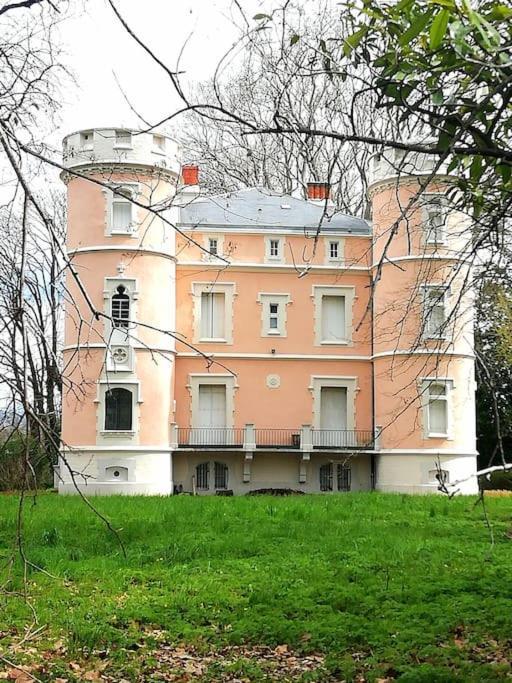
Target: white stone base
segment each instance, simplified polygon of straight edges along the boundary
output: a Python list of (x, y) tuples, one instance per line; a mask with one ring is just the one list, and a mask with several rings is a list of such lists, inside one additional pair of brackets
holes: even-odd
[(77, 487), (84, 495), (169, 495), (173, 493), (172, 469), (172, 455), (170, 450), (133, 448), (129, 450), (92, 448), (88, 450), (85, 446), (81, 451), (64, 451), (60, 458), (58, 491), (63, 494), (78, 494)]
[(456, 487), (460, 494), (469, 495), (478, 493), (478, 480), (474, 475), (477, 470), (477, 456), (473, 454), (467, 455), (460, 455), (436, 453), (421, 454), (417, 452), (395, 454), (389, 453), (376, 456), (376, 489), (380, 491), (421, 494), (439, 493), (437, 480), (431, 475), (436, 471), (437, 463), (441, 462), (441, 469), (448, 471), (448, 483), (452, 484), (457, 481), (464, 480)]

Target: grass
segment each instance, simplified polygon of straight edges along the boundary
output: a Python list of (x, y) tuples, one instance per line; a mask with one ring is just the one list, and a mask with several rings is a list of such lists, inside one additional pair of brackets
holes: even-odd
[[(372, 681), (383, 678), (422, 682), (503, 680), (512, 673), (508, 652), (512, 636), (512, 542), (507, 534), (512, 524), (512, 498), (492, 498), (487, 504), (496, 540), (492, 548), (481, 510), (471, 499), (359, 493), (334, 496), (207, 498), (98, 498), (94, 503), (119, 531), (126, 549), (126, 559), (114, 537), (79, 499), (42, 495), (25, 512), (24, 542), (29, 560), (58, 579), (36, 570), (29, 571), (29, 590), (40, 624), (48, 625), (43, 638), (31, 641), (32, 655), (59, 639), (67, 644), (54, 657), (42, 680), (51, 680), (73, 659), (96, 657), (107, 651), (110, 665), (130, 680), (138, 680), (161, 643), (190, 644), (199, 651), (243, 644), (276, 646), (286, 644), (299, 653), (317, 652), (325, 654), (325, 673), (315, 680)], [(20, 639), (32, 614), (24, 600), (0, 594), (0, 643), (4, 654)], [(14, 496), (0, 496), (0, 560), (11, 556), (18, 502)], [(9, 590), (21, 590), (21, 568), (17, 563)], [(255, 669), (244, 680), (265, 680)], [(28, 661), (22, 648), (18, 655)]]

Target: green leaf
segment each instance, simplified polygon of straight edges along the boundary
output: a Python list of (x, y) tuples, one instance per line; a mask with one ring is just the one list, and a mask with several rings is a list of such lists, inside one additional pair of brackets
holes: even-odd
[(470, 175), (472, 182), (478, 182), (482, 174), (482, 156), (475, 156), (471, 164), (470, 171)]
[(501, 163), (496, 166), (496, 169), (502, 178), (505, 184), (509, 182), (512, 176), (512, 165), (508, 164)]
[(441, 106), (444, 102), (444, 98), (442, 90), (438, 89), (432, 93), (432, 103), (437, 106)]
[(292, 46), (297, 43), (300, 39), (300, 36), (296, 34), (295, 34), (291, 36), (290, 41), (290, 46)]
[(271, 16), (263, 13), (259, 13), (253, 16), (254, 21), (255, 20), (271, 19)]
[(438, 49), (441, 44), (446, 33), (449, 19), (451, 14), (448, 9), (443, 9), (438, 12), (433, 21), (430, 30), (430, 48), (434, 50)]
[(395, 12), (400, 12), (407, 8), (415, 2), (415, 0), (400, 0), (394, 9), (395, 9)]
[(405, 46), (409, 43), (415, 38), (424, 30), (430, 19), (432, 15), (432, 10), (429, 10), (424, 13), (416, 17), (414, 23), (412, 23), (399, 40), (400, 46)]
[(359, 44), (368, 31), (369, 26), (364, 26), (345, 40), (343, 49), (345, 56), (348, 56), (352, 50), (356, 48)]

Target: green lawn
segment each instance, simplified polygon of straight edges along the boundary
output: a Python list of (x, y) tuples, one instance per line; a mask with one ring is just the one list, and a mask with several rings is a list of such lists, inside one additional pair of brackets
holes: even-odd
[[(103, 660), (104, 680), (150, 680), (270, 680), (271, 674), (252, 652), (226, 646), (270, 646), (269, 652), (283, 653), (287, 644), (295, 657), (318, 653), (319, 669), (292, 680), (403, 681), (495, 681), (511, 677), (512, 609), (512, 498), (492, 498), (487, 503), (496, 543), (491, 547), (481, 508), (473, 498), (416, 497), (374, 493), (333, 496), (209, 498), (98, 498), (93, 502), (119, 531), (127, 552), (125, 559), (116, 539), (79, 499), (42, 495), (26, 507), (24, 537), (29, 560), (59, 579), (37, 571), (29, 571), (29, 592), (42, 630), (18, 649), (13, 647), (23, 636), (32, 614), (23, 599), (0, 594), (0, 654), (16, 663), (31, 662), (39, 680), (85, 680), (83, 672)], [(0, 495), (0, 559), (9, 559), (15, 530), (17, 498)], [(162, 652), (171, 657), (175, 644), (207, 662), (197, 674), (171, 674)], [(233, 653), (229, 664), (207, 658), (213, 651)], [(18, 564), (8, 590), (22, 588)], [(287, 680), (283, 673), (272, 674), (280, 680)]]

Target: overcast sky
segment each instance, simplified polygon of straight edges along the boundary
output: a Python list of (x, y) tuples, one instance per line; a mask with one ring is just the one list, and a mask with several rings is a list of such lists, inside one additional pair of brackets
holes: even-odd
[[(85, 9), (69, 20), (64, 21), (60, 30), (62, 43), (66, 54), (65, 62), (74, 73), (77, 85), (63, 87), (63, 102), (58, 137), (82, 128), (110, 125), (134, 127), (142, 125), (123, 97), (120, 85), (132, 103), (146, 117), (155, 120), (171, 111), (177, 103), (168, 79), (126, 33), (105, 0), (84, 0)], [(173, 67), (186, 40), (190, 36), (182, 57), (180, 67), (186, 71), (185, 79), (189, 81), (205, 80), (211, 76), (218, 61), (236, 39), (237, 31), (233, 21), (240, 22), (240, 15), (233, 0), (127, 0), (117, 0), (117, 5), (129, 24), (165, 63)], [(240, 4), (251, 18), (260, 10), (264, 0), (241, 0)]]

